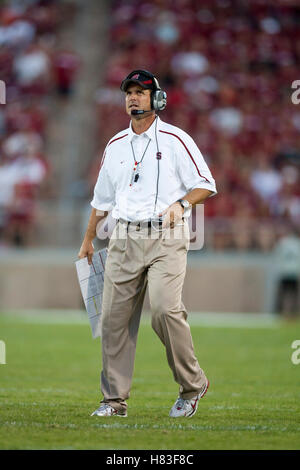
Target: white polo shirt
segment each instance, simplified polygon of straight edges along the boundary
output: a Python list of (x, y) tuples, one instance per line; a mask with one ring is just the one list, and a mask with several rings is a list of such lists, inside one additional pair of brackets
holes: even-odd
[[(133, 222), (154, 218), (173, 203), (195, 188), (205, 188), (216, 194), (215, 182), (207, 165), (199, 149), (191, 137), (185, 132), (177, 127), (164, 122), (157, 116), (148, 130), (139, 135), (135, 134), (130, 123), (129, 128), (116, 134), (108, 143), (102, 158), (99, 174), (94, 190), (94, 196), (91, 202), (92, 207), (104, 211), (112, 211), (112, 217), (117, 219), (121, 218)], [(148, 144), (147, 150), (142, 161), (141, 168), (138, 168), (139, 177), (137, 182), (132, 182), (135, 163), (133, 151), (137, 162), (140, 161)], [(157, 151), (161, 152), (161, 159), (157, 160)]]

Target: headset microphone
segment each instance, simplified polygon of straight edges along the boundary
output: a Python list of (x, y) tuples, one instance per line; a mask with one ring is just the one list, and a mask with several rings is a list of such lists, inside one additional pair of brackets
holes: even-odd
[(132, 110), (131, 113), (131, 115), (140, 115), (148, 112), (152, 112), (152, 110)]

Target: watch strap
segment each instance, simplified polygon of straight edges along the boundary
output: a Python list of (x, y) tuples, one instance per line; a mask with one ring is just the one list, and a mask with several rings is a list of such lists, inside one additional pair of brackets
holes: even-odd
[[(184, 210), (188, 208), (189, 208), (190, 205), (188, 201), (186, 200), (180, 199), (176, 201), (179, 202), (181, 206)], [(185, 204), (184, 203), (184, 202), (188, 203), (188, 206)]]

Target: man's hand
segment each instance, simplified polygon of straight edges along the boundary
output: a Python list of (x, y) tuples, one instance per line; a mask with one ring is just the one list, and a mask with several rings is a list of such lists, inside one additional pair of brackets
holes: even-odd
[(96, 236), (96, 230), (97, 224), (107, 216), (109, 212), (97, 210), (93, 208), (90, 216), (87, 229), (80, 249), (78, 255), (80, 259), (87, 257), (88, 259), (88, 264), (92, 264), (92, 258), (94, 251), (94, 247), (92, 241)]
[(158, 215), (161, 216), (165, 215), (162, 225), (162, 228), (166, 228), (170, 226), (170, 228), (174, 228), (175, 225), (181, 221), (183, 216), (184, 210), (180, 203), (176, 202), (175, 202), (160, 214)]
[(81, 258), (87, 257), (88, 259), (88, 264), (90, 265), (92, 262), (92, 258), (94, 251), (94, 247), (92, 241), (90, 241), (84, 240), (81, 246), (80, 250), (78, 254), (78, 258), (83, 259)]

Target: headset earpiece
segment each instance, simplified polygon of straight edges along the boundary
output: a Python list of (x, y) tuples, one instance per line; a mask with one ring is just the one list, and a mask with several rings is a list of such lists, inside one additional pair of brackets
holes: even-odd
[(165, 109), (167, 102), (167, 95), (165, 91), (161, 90), (160, 86), (158, 82), (158, 81), (154, 75), (152, 75), (156, 87), (156, 91), (152, 91), (151, 98), (151, 107), (156, 111), (160, 111), (164, 109)]
[(157, 90), (152, 92), (151, 101), (151, 107), (156, 111), (160, 111), (164, 109), (165, 109), (167, 102), (167, 96), (166, 92), (160, 89)]

